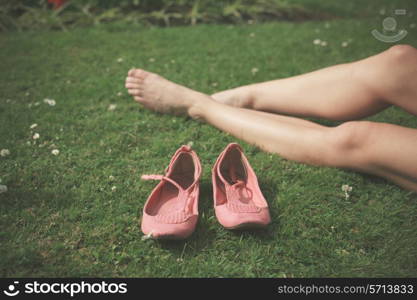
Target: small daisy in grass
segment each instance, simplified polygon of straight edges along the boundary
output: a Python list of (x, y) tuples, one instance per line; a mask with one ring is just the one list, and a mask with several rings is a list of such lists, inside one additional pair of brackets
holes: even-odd
[(31, 137), (35, 140), (36, 140), (40, 138), (40, 137), (39, 133), (33, 133), (35, 134)]
[(123, 61), (123, 57), (122, 59), (121, 57), (117, 59), (118, 64), (119, 63), (122, 63)]
[(255, 67), (251, 69), (251, 72), (254, 76), (258, 71), (259, 73), (259, 69)]
[(54, 106), (56, 105), (56, 101), (53, 99), (46, 98), (42, 101), (45, 103), (49, 105), (50, 106)]
[(37, 127), (38, 125), (39, 124), (35, 123), (31, 125), (30, 124), (30, 129), (33, 129)]
[(345, 194), (345, 199), (348, 200), (350, 196), (349, 192), (350, 193), (352, 191), (353, 187), (346, 184), (344, 185), (342, 185), (342, 190)]
[(0, 156), (5, 157), (9, 155), (10, 155), (10, 153), (9, 149), (2, 149), (0, 152)]
[(7, 186), (5, 185), (0, 185), (0, 194), (3, 193), (7, 192), (8, 190)]
[(153, 232), (151, 230), (151, 232), (147, 234), (142, 236), (141, 239), (143, 241), (145, 241), (153, 238), (152, 237)]
[(56, 156), (59, 155), (60, 151), (57, 149), (53, 149), (51, 152), (52, 154)]
[(110, 104), (108, 108), (108, 111), (114, 111), (116, 109), (117, 105), (115, 104)]

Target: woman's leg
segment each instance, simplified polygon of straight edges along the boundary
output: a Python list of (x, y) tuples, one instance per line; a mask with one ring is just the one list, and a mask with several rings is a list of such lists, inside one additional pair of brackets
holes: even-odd
[(194, 118), (202, 120), (249, 143), (254, 144), (269, 152), (276, 153), (288, 159), (315, 165), (349, 168), (381, 176), (395, 182), (404, 187), (417, 191), (417, 130), (388, 124), (365, 122), (348, 122), (334, 128), (322, 126), (305, 120), (234, 107), (216, 102), (211, 97), (171, 82), (155, 74), (139, 70), (131, 70), (126, 81), (126, 86), (137, 101), (150, 109), (161, 112), (171, 112), (187, 114)]
[[(417, 63), (417, 50), (410, 46), (402, 45), (397, 45), (377, 55), (355, 62), (333, 66), (303, 75), (244, 86), (212, 95), (218, 102), (234, 106), (291, 115), (323, 118), (333, 120), (349, 120), (360, 119), (374, 114), (386, 108), (392, 104), (400, 106), (412, 113), (417, 115)], [(410, 99), (411, 94), (414, 98)]]

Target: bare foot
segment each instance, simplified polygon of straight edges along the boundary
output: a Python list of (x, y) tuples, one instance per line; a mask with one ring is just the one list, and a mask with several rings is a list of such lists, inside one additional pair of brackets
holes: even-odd
[(211, 95), (211, 97), (220, 103), (236, 107), (245, 108), (251, 108), (252, 106), (253, 99), (250, 92), (250, 88), (247, 86), (242, 86), (244, 87), (240, 87), (219, 92)]
[(189, 110), (198, 102), (204, 101), (202, 97), (209, 97), (205, 95), (180, 85), (174, 83), (156, 74), (139, 69), (131, 69), (128, 73), (125, 83), (125, 87), (128, 89), (128, 93), (133, 96), (134, 100), (140, 103), (147, 108), (157, 112), (179, 114), (189, 114)]

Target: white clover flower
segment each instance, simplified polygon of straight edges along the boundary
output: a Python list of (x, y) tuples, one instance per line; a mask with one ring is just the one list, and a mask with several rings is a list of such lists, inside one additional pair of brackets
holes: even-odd
[(249, 37), (254, 38), (255, 36), (255, 32), (254, 34), (253, 32), (249, 34)]
[(35, 133), (32, 138), (35, 140), (39, 139), (40, 137), (39, 133)]
[(119, 63), (122, 63), (123, 62), (123, 58), (121, 57), (117, 59), (118, 64)]
[(108, 108), (108, 111), (114, 111), (116, 109), (117, 105), (115, 104), (110, 104)]
[(40, 102), (36, 102), (32, 105), (37, 106), (41, 105), (40, 104)]
[(176, 62), (173, 58), (170, 62), (173, 64)]
[(149, 62), (155, 62), (155, 58), (149, 58)]
[(251, 69), (251, 72), (254, 76), (259, 70), (259, 69), (255, 67)]
[(111, 175), (110, 174), (109, 179), (110, 181), (114, 181), (115, 179), (115, 177)]
[(345, 194), (345, 199), (348, 200), (350, 196), (349, 192), (350, 193), (352, 191), (353, 187), (346, 184), (344, 185), (342, 185), (342, 190)]
[(42, 101), (45, 103), (49, 105), (50, 106), (54, 106), (56, 105), (56, 101), (53, 99), (46, 98)]
[(342, 191), (347, 192), (353, 191), (352, 190), (352, 186), (350, 186), (346, 184), (344, 185), (342, 185)]
[(327, 42), (325, 41), (321, 41), (320, 45), (323, 47), (327, 46)]
[(39, 124), (35, 123), (31, 125), (30, 124), (30, 129), (33, 129), (37, 127), (38, 125)]
[(52, 154), (56, 156), (59, 155), (60, 151), (57, 149), (53, 149), (51, 152)]
[(319, 45), (321, 42), (321, 40), (319, 39), (315, 39), (313, 42), (314, 45)]
[(116, 186), (112, 186), (111, 189), (112, 192), (114, 192), (118, 189), (117, 188)]
[(218, 85), (218, 83), (217, 82), (213, 82), (212, 85), (213, 87), (217, 87)]
[(142, 236), (141, 240), (144, 241), (149, 240), (147, 239), (152, 239), (153, 231), (151, 231), (151, 232), (143, 236)]
[(346, 47), (350, 44), (346, 41), (345, 41), (341, 43), (342, 48), (343, 47)]
[(193, 147), (194, 143), (193, 141), (189, 141), (187, 144), (187, 146), (191, 147), (189, 148)]
[(30, 92), (26, 92), (25, 95), (25, 96), (29, 96), (30, 94)]
[(0, 185), (0, 194), (3, 193), (7, 192), (8, 190), (7, 186), (5, 185)]
[(10, 155), (10, 151), (7, 149), (2, 149), (0, 152), (0, 156), (5, 157), (9, 155)]
[(123, 96), (123, 93), (122, 92), (118, 92), (117, 95), (117, 96), (121, 97), (119, 96)]

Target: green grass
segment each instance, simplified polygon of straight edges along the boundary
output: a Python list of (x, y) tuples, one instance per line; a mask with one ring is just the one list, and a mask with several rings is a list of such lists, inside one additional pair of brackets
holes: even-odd
[[(273, 23), (247, 26), (207, 25), (161, 29), (113, 25), (62, 32), (39, 32), (0, 34), (0, 122), (0, 148), (10, 149), (11, 155), (0, 158), (0, 178), (9, 191), (0, 195), (0, 276), (124, 276), (147, 277), (301, 277), (380, 276), (417, 277), (417, 196), (381, 179), (344, 170), (309, 166), (288, 161), (239, 141), (258, 175), (264, 193), (269, 202), (273, 221), (266, 231), (231, 232), (221, 228), (213, 214), (210, 170), (217, 156), (226, 145), (236, 139), (209, 126), (186, 118), (155, 114), (140, 107), (125, 93), (123, 86), (127, 70), (134, 66), (160, 73), (172, 80), (207, 93), (249, 83), (294, 75), (330, 65), (361, 59), (390, 47), (374, 39), (369, 31), (381, 27), (380, 19), (356, 19), (300, 23)], [(200, 219), (195, 233), (185, 242), (168, 242), (142, 241), (138, 223), (143, 205), (155, 182), (140, 182), (142, 173), (162, 173), (178, 146), (193, 141), (204, 168), (200, 201)], [(417, 128), (417, 118), (392, 107), (371, 119)], [(415, 27), (402, 42), (417, 46)], [(354, 187), (347, 201), (341, 189), (344, 183)], [(311, 42), (317, 38), (328, 41), (328, 47), (316, 46)], [(44, 98), (56, 99), (56, 107), (43, 103)], [(50, 153), (55, 147), (61, 152), (56, 157)], [(32, 135), (36, 132), (41, 135), (35, 144)], [(107, 111), (110, 104), (117, 104), (115, 111)], [(350, 40), (349, 47), (341, 47), (341, 42)], [(251, 68), (258, 68), (259, 72), (252, 74)], [(28, 128), (34, 123), (39, 125), (34, 129)]]

